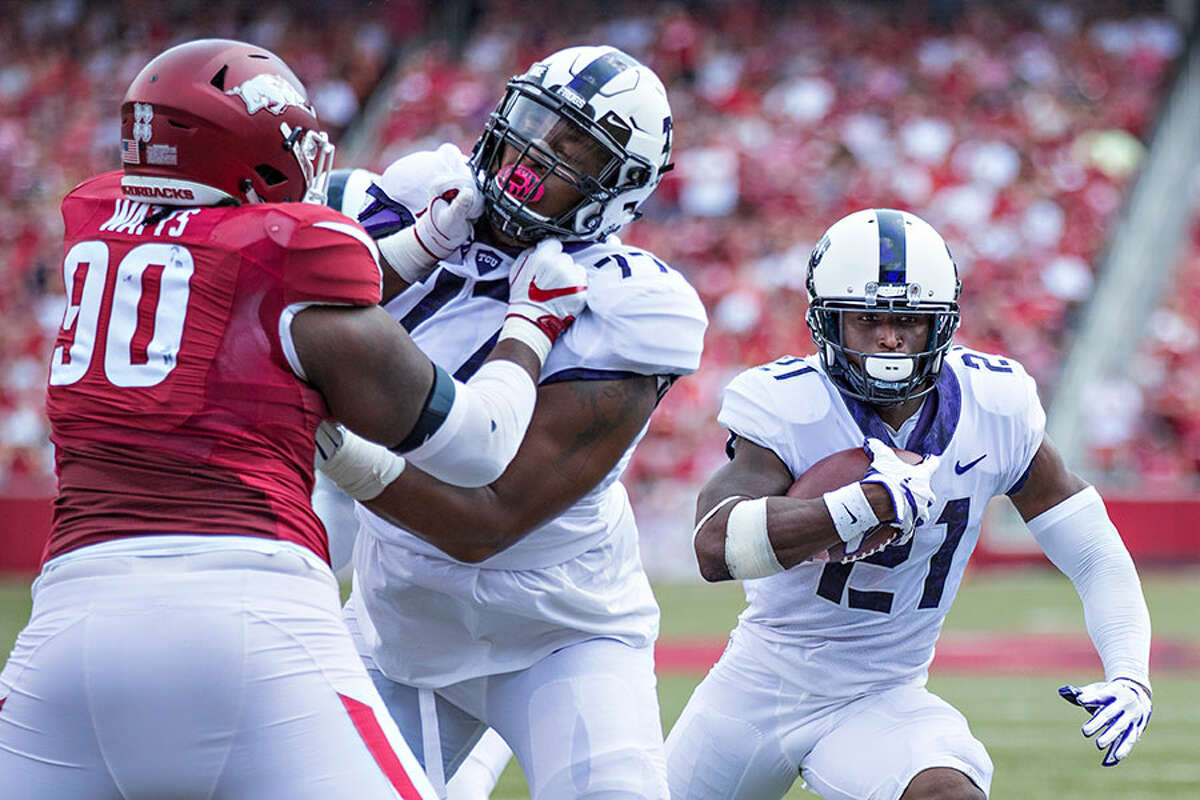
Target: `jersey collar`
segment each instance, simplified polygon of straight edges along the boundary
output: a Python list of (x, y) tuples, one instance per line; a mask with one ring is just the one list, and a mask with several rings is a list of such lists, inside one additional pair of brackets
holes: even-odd
[[(961, 412), (961, 388), (953, 369), (944, 363), (935, 385), (918, 413), (918, 421), (908, 441), (906, 449), (919, 454), (941, 455), (948, 445), (957, 427)], [(877, 438), (885, 442), (895, 444), (889, 429), (872, 406), (855, 398), (839, 393), (846, 407), (864, 435)]]

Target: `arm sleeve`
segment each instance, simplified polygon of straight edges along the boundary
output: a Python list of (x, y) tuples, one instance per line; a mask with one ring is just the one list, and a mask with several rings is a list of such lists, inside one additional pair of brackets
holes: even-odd
[(1090, 486), (1028, 521), (1028, 527), (1047, 556), (1073, 583), (1081, 599), (1089, 635), (1103, 663), (1106, 680), (1127, 676), (1149, 687), (1150, 620), (1135, 567), (1095, 488)]
[(515, 455), (525, 435), (535, 406), (536, 388), (527, 372), (514, 363), (502, 359), (485, 363), (466, 384), (454, 380), (454, 398), (441, 425), (405, 456), (411, 463), (444, 482), (460, 486), (473, 487), (485, 485), (499, 478)]

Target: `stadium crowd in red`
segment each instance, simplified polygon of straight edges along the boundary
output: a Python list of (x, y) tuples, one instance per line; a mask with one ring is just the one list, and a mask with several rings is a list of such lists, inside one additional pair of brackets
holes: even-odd
[[(408, 46), (386, 96), (390, 109), (353, 165), (339, 151), (339, 165), (381, 168), (397, 155), (450, 140), (470, 149), (508, 76), (558, 46), (601, 41), (619, 46), (654, 66), (669, 88), (676, 121), (676, 166), (624, 238), (650, 249), (684, 272), (700, 292), (712, 316), (703, 367), (670, 391), (627, 476), (644, 526), (657, 515), (689, 520), (696, 487), (724, 459), (715, 415), (721, 386), (739, 370), (781, 354), (810, 352), (802, 284), (808, 253), (820, 231), (845, 213), (868, 205), (910, 208), (930, 220), (950, 242), (964, 279), (962, 344), (1013, 354), (1036, 376), (1048, 401), (1070, 336), (1072, 312), (1090, 295), (1094, 266), (1140, 158), (1182, 38), (1165, 16), (1143, 16), (1135, 3), (1047, 4), (898, 3), (657, 5), (604, 3), (604, 21), (590, 2), (557, 3), (554, 17), (533, 16), (523, 2), (485, 2), (459, 57), (442, 41)], [(328, 16), (259, 2), (250, 23), (246, 4), (209, 4), (202, 19), (129, 20), (131, 4), (109, 7), (66, 3), (31, 9), (0, 24), (7, 60), (0, 72), (0, 188), (8, 211), (0, 220), (0, 363), (0, 482), (46, 481), (52, 467), (41, 409), (48, 349), (60, 319), (58, 200), (75, 179), (118, 163), (115, 86), (122, 86), (152, 54), (170, 42), (202, 35), (231, 35), (270, 46), (297, 68), (326, 119), (344, 125), (378, 80), (389, 52), (421, 29), (420, 3), (369, 4)], [(1190, 335), (1156, 337), (1147, 349), (1167, 376), (1145, 420), (1138, 402), (1120, 443), (1098, 442), (1103, 457), (1151, 427), (1157, 434), (1112, 462), (1114, 470), (1173, 478), (1197, 473), (1200, 450), (1200, 363), (1195, 304), (1178, 295), (1165, 310)], [(1182, 269), (1200, 273), (1195, 254)]]

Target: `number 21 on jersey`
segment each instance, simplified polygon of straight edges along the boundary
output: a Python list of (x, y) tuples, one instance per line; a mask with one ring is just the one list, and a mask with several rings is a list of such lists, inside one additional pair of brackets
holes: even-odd
[[(117, 264), (110, 297), (106, 297), (111, 256), (110, 244), (96, 240), (75, 243), (64, 259), (63, 273), (68, 302), (52, 359), (49, 380), (51, 386), (68, 386), (82, 379), (88, 372), (99, 348), (104, 376), (117, 387), (150, 387), (159, 384), (175, 369), (187, 311), (194, 260), (189, 250), (179, 244), (152, 242), (133, 246)], [(100, 316), (106, 307), (109, 313), (103, 321)], [(97, 340), (104, 331), (104, 342)]]

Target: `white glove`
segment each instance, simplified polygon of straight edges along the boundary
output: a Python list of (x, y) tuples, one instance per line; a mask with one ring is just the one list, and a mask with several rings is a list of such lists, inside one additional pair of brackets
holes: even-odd
[(348, 430), (338, 423), (325, 420), (318, 427), (315, 433), (315, 466), (350, 496), (363, 501), (375, 498), (400, 475), (406, 464), (405, 459), (383, 446), (369, 441)]
[(896, 513), (896, 520), (892, 524), (900, 530), (900, 536), (891, 544), (903, 544), (911, 538), (916, 528), (928, 522), (932, 506), (936, 500), (931, 484), (931, 477), (940, 462), (940, 456), (926, 455), (921, 463), (913, 466), (902, 461), (888, 445), (876, 438), (868, 438), (864, 444), (873, 458), (870, 468), (860, 483), (877, 483), (887, 488)]
[(433, 196), (427, 208), (418, 214), (414, 224), (377, 241), (380, 251), (394, 271), (410, 284), (419, 282), (429, 275), (440, 261), (446, 259), (473, 238), (475, 221), (480, 217), (484, 209), (484, 200), (476, 185), (471, 169), (461, 160), (442, 159), (448, 163), (448, 172), (435, 178), (430, 187)]
[(563, 251), (561, 241), (546, 238), (533, 247), (523, 251), (514, 264), (510, 277), (509, 306), (499, 338), (513, 338), (526, 344), (535, 351), (543, 365), (557, 336), (567, 329), (586, 305), (587, 276), (585, 268)]
[(1083, 736), (1090, 737), (1097, 734), (1095, 742), (1098, 749), (1107, 750), (1101, 762), (1103, 766), (1114, 766), (1129, 754), (1144, 730), (1152, 713), (1151, 697), (1146, 688), (1132, 679), (1117, 678), (1111, 681), (1093, 683), (1081, 688), (1069, 685), (1058, 688), (1059, 694), (1070, 703), (1083, 707), (1092, 716), (1081, 728)]

